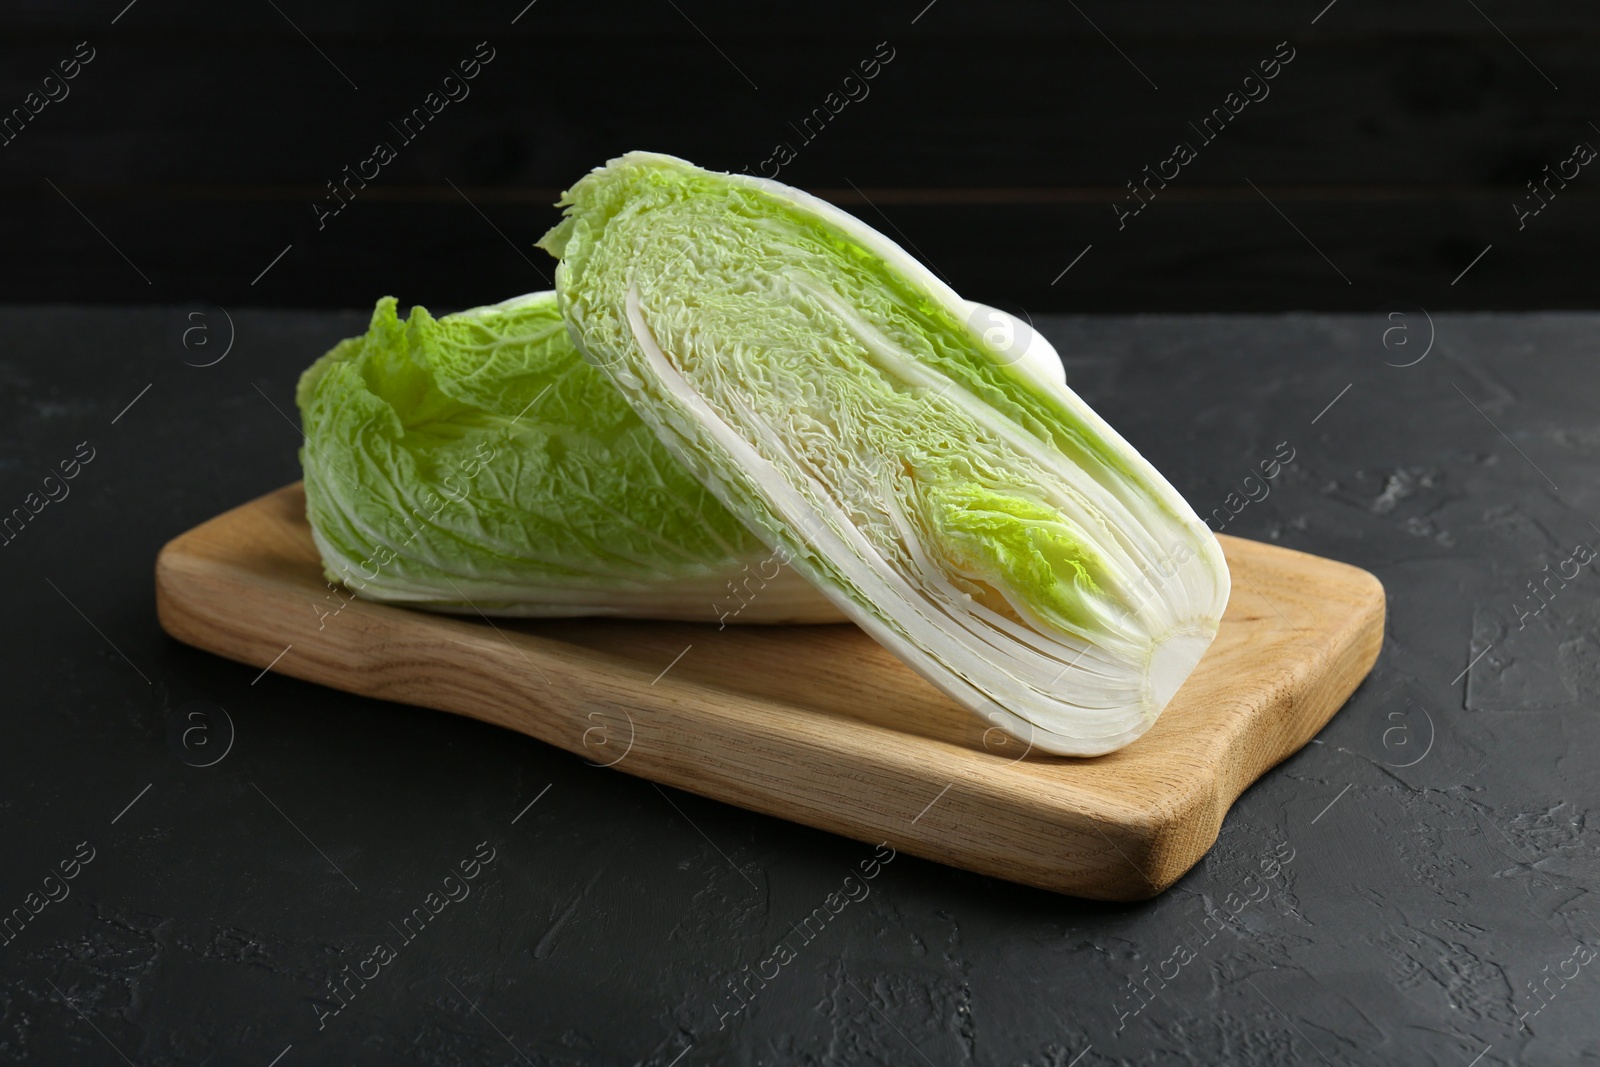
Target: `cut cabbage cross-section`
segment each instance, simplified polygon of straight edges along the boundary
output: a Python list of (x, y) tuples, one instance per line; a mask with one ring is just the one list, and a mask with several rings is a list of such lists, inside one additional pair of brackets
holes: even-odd
[(1131, 742), (1149, 727), (1209, 647), (1228, 598), (1229, 576), (1217, 540), (1161, 475), (1054, 375), (987, 337), (965, 302), (895, 244), (851, 216), (813, 197), (769, 180), (707, 172), (673, 157), (633, 152), (586, 176), (564, 197), (565, 218), (541, 243), (560, 258), (556, 287), (573, 337), (679, 460), (766, 544), (779, 550), (850, 618), (940, 689), (1035, 749), (1074, 756), (1104, 753)]

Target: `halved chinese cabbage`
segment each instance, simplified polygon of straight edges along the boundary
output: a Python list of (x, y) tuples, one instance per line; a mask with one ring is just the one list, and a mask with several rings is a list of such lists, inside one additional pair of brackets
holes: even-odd
[[(296, 391), (306, 439), (301, 451), (309, 518), (327, 577), (374, 599), (444, 611), (529, 616), (616, 615), (726, 622), (841, 622), (841, 612), (752, 534), (674, 460), (601, 371), (584, 362), (563, 324), (553, 291), (436, 318), (417, 306), (402, 323), (392, 297), (378, 302), (366, 335), (343, 341), (305, 372)], [(1015, 345), (1050, 373), (1062, 373), (1055, 350), (1003, 313), (973, 305), (970, 311)]]
[(565, 218), (540, 244), (561, 259), (555, 282), (570, 331), (684, 465), (766, 544), (784, 555), (850, 618), (946, 693), (1029, 745), (1061, 754), (1097, 755), (1131, 742), (1150, 726), (1210, 645), (1229, 595), (1229, 575), (1217, 540), (1159, 473), (1058, 379), (985, 336), (964, 301), (891, 241), (841, 210), (775, 181), (707, 172), (671, 156), (633, 152), (584, 177), (564, 196)]

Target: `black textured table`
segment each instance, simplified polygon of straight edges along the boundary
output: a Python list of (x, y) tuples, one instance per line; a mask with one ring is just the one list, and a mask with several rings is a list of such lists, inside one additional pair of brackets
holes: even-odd
[[(297, 476), (296, 372), (367, 316), (190, 309), (0, 308), (6, 615), (0, 847), (0, 1060), (44, 1064), (989, 1064), (1567, 1064), (1600, 1062), (1600, 932), (1589, 897), (1600, 868), (1587, 820), (1600, 788), (1600, 588), (1592, 546), (1600, 546), (1600, 316), (1585, 314), (1217, 317), (1053, 318), (1039, 324), (1067, 358), (1069, 380), (1218, 526), (1370, 568), (1389, 590), (1389, 632), (1376, 671), (1318, 738), (1241, 797), (1207, 859), (1161, 898), (1138, 906), (1089, 903), (1007, 884), (871, 847), (667, 790), (476, 721), (348, 696), (205, 655), (165, 638), (154, 620), (151, 562), (167, 538)], [(1246, 481), (1262, 460), (1294, 453), (1272, 482)]]

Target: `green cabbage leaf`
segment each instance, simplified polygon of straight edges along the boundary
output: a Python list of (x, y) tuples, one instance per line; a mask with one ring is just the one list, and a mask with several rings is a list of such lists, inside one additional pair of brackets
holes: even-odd
[(378, 302), (367, 334), (343, 341), (303, 373), (296, 392), (305, 438), (300, 452), (310, 525), (328, 577), (371, 599), (451, 612), (522, 616), (616, 615), (731, 622), (837, 622), (840, 613), (738, 521), (670, 455), (601, 371), (584, 362), (567, 334), (553, 292), (544, 292), (437, 318), (417, 306), (401, 321), (393, 297)]

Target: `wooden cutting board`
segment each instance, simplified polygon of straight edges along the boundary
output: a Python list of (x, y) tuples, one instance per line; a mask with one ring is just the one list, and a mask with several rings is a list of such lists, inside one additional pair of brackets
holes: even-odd
[(1386, 601), (1378, 579), (1358, 568), (1278, 547), (1222, 536), (1234, 587), (1217, 641), (1150, 732), (1118, 752), (1090, 759), (1028, 753), (938, 692), (853, 626), (772, 627), (595, 620), (528, 622), (442, 616), (336, 596), (324, 581), (296, 483), (215, 518), (166, 544), (155, 565), (161, 626), (181, 641), (242, 662), (367, 696), (454, 712), (511, 728), (624, 772), (868, 842), (1045, 889), (1110, 900), (1148, 899), (1172, 884), (1211, 847), (1229, 806), (1246, 787), (1317, 734), (1370, 670), (1381, 646)]

